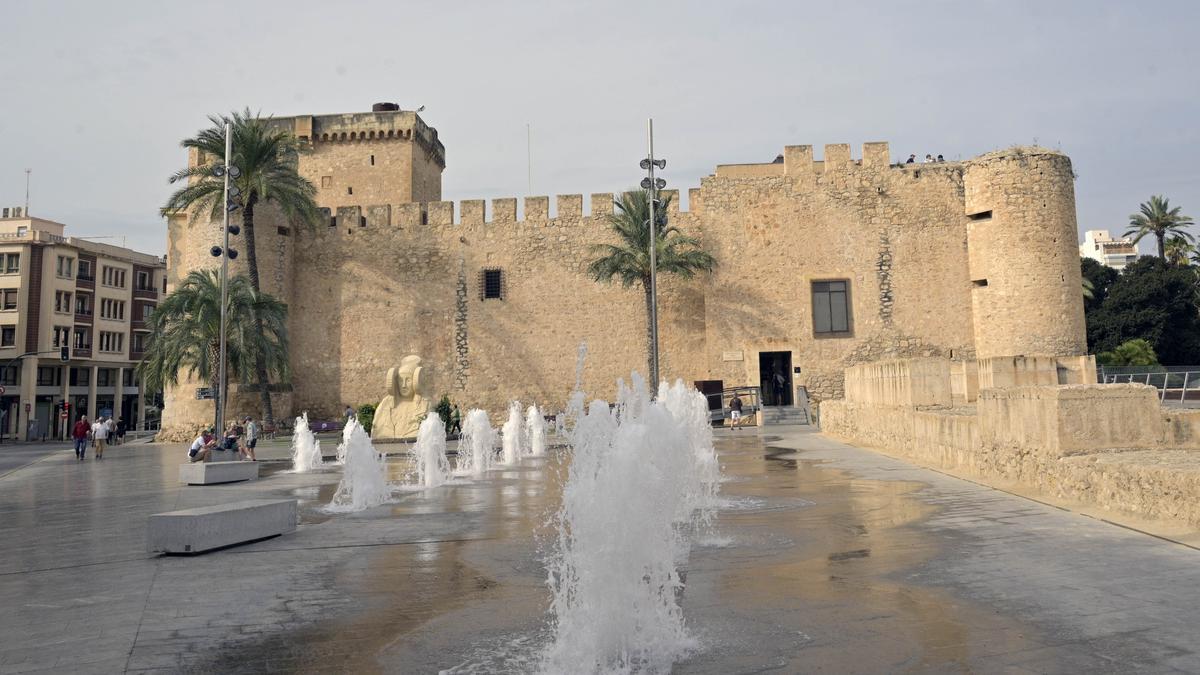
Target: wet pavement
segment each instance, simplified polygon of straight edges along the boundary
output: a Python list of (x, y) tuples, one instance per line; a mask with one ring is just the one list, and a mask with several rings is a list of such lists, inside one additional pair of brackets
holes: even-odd
[[(544, 553), (565, 467), (555, 459), (527, 459), (517, 468), (492, 472), (485, 481), (397, 492), (396, 503), (351, 515), (320, 512), (340, 477), (336, 470), (297, 476), (281, 464), (265, 463), (262, 481), (218, 487), (181, 487), (175, 484), (180, 447), (127, 446), (107, 452), (104, 462), (75, 462), (68, 449), (0, 478), (0, 659), (0, 674), (15, 672), (526, 672), (547, 637)], [(717, 436), (725, 477), (714, 531), (702, 535), (686, 564), (682, 607), (701, 650), (675, 667), (676, 673), (911, 672), (1200, 672), (1195, 640), (1200, 610), (1200, 551), (824, 439), (803, 426)], [(301, 500), (302, 525), (292, 535), (194, 557), (151, 557), (145, 553), (145, 519), (151, 513), (262, 496), (293, 496)], [(407, 462), (392, 460), (393, 480), (402, 480)]]

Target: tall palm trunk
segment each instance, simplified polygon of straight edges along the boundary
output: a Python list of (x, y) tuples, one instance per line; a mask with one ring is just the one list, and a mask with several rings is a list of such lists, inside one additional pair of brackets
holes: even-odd
[(653, 320), (653, 298), (651, 292), (651, 286), (649, 277), (644, 277), (642, 281), (645, 299), (646, 317), (646, 350), (647, 362), (646, 381), (650, 383), (650, 388), (653, 393), (657, 391), (658, 383), (651, 381), (654, 376), (654, 358), (653, 353), (654, 341)]
[(220, 347), (219, 342), (209, 345), (209, 357), (210, 361), (209, 376), (211, 389), (214, 393), (214, 424), (213, 422), (214, 433), (223, 433), (219, 427), (221, 420), (222, 401), (221, 397), (219, 371), (220, 365)]
[(1159, 258), (1165, 260), (1165, 231), (1161, 230), (1155, 232), (1157, 243), (1157, 250)]
[[(258, 198), (256, 192), (250, 191), (243, 210), (243, 230), (246, 241), (246, 247), (248, 270), (251, 285), (256, 293), (261, 293), (257, 261), (254, 222), (254, 211)], [(273, 426), (274, 418), (267, 371), (264, 357), (261, 353), (256, 356), (255, 363), (255, 376), (258, 381), (260, 400), (265, 425)], [(256, 315), (254, 320), (257, 337), (261, 341), (265, 339), (264, 327), (261, 317)]]

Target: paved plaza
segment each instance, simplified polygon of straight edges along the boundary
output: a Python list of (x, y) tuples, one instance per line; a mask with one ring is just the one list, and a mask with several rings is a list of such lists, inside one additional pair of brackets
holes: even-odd
[[(175, 482), (183, 447), (132, 444), (110, 450), (103, 462), (76, 462), (66, 446), (0, 479), (0, 673), (37, 672), (525, 672), (547, 636), (544, 543), (564, 471), (556, 459), (525, 459), (519, 468), (494, 471), (487, 480), (397, 493), (395, 503), (351, 515), (323, 514), (340, 473), (290, 474), (286, 462), (265, 461), (261, 481), (214, 487), (182, 487)], [(702, 538), (685, 566), (684, 616), (703, 649), (675, 667), (678, 673), (911, 672), (1099, 673), (1108, 672), (1200, 672), (1195, 626), (1200, 619), (1200, 551), (828, 440), (805, 427), (718, 434), (725, 478), (715, 531)], [(258, 497), (299, 498), (302, 525), (291, 535), (193, 557), (152, 557), (145, 552), (146, 518), (152, 513)], [(391, 479), (400, 481), (409, 465), (394, 458)], [(263, 456), (283, 457), (283, 440)]]

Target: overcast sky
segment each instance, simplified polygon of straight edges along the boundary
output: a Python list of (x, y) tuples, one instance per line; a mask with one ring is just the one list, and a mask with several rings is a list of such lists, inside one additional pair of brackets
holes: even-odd
[(420, 106), (448, 149), (443, 194), (449, 200), (526, 195), (526, 124), (532, 125), (533, 194), (585, 193), (618, 190), (637, 183), (648, 115), (655, 118), (657, 151), (669, 161), (665, 176), (672, 188), (691, 188), (718, 163), (771, 161), (787, 144), (848, 143), (858, 158), (862, 141), (889, 140), (894, 159), (927, 152), (961, 159), (1011, 144), (1037, 143), (1069, 153), (1075, 163), (1079, 228), (1122, 230), (1139, 203), (1160, 192), (1200, 219), (1200, 40), (1200, 2), (610, 2), (598, 3), (342, 1), (234, 2), (71, 2), (0, 0), (0, 205), (23, 204), (26, 168), (32, 168), (32, 213), (63, 222), (74, 236), (126, 235), (130, 246), (157, 254), (165, 251), (165, 227), (157, 212), (170, 190), (165, 178), (186, 162), (178, 141), (206, 125), (205, 115), (244, 108), (280, 115), (367, 111), (374, 101), (395, 101), (408, 110)]

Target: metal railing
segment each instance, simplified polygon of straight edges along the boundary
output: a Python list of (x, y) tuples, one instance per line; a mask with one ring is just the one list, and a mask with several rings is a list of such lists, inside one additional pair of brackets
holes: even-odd
[[(1160, 402), (1184, 404), (1190, 399), (1200, 402), (1200, 367), (1161, 367), (1156, 369), (1142, 368), (1102, 368), (1099, 373), (1099, 381), (1103, 384), (1135, 383), (1153, 386), (1158, 390)], [(1111, 372), (1115, 370), (1129, 372)]]
[(757, 386), (726, 388), (719, 393), (713, 393), (705, 395), (709, 405), (709, 416), (710, 422), (729, 419), (730, 413), (729, 403), (735, 395), (742, 400), (742, 415), (752, 415), (762, 408), (761, 388)]

